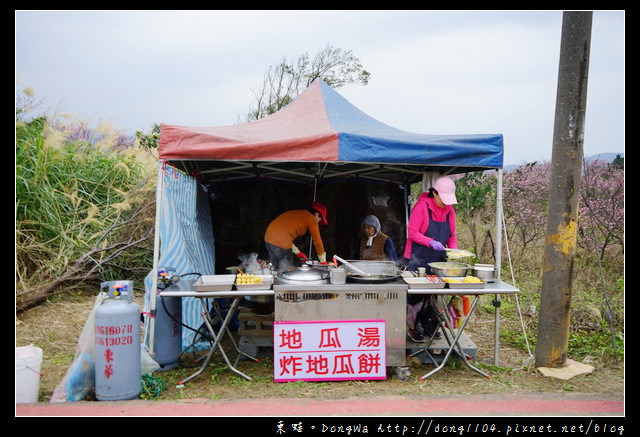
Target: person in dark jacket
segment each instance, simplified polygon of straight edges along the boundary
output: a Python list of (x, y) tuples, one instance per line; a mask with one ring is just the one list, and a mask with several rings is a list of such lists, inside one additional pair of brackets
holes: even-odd
[(367, 215), (361, 223), (362, 235), (359, 248), (358, 258), (362, 260), (381, 260), (398, 262), (397, 255), (393, 241), (389, 236), (381, 232), (381, 225), (379, 219), (374, 215)]

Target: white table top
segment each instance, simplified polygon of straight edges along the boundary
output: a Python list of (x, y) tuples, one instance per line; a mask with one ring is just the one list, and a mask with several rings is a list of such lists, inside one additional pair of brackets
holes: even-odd
[[(186, 280), (182, 280), (169, 290), (160, 291), (158, 295), (169, 297), (185, 297), (208, 298), (232, 298), (242, 296), (272, 296), (275, 294), (273, 289), (259, 290), (235, 290), (235, 289), (223, 291), (196, 291), (192, 281)], [(473, 295), (496, 294), (518, 294), (520, 290), (511, 285), (501, 281), (485, 283), (484, 287), (480, 288), (408, 288), (406, 293), (411, 294), (452, 295)], [(342, 289), (349, 288), (349, 284), (338, 286)]]
[(184, 290), (167, 290), (159, 292), (159, 296), (172, 297), (185, 297), (208, 298), (232, 298), (240, 296), (273, 296), (275, 292), (271, 289), (267, 290), (241, 290), (219, 291), (206, 291)]
[(520, 290), (511, 285), (501, 281), (497, 281), (495, 282), (485, 283), (483, 288), (447, 288), (409, 288), (407, 291), (408, 294), (421, 294), (444, 295), (472, 295), (495, 294), (516, 294), (520, 292)]
[(195, 280), (182, 278), (178, 283), (166, 290), (158, 291), (158, 295), (168, 297), (185, 297), (208, 298), (230, 298), (246, 296), (274, 295), (274, 291), (272, 289), (260, 290), (237, 290), (234, 286), (232, 290), (214, 291), (197, 291), (195, 287)]

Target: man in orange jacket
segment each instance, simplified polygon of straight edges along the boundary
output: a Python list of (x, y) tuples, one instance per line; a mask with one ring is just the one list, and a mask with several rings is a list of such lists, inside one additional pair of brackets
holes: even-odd
[(310, 209), (293, 210), (287, 211), (279, 215), (268, 225), (264, 239), (269, 257), (276, 270), (281, 271), (295, 266), (294, 254), (300, 261), (307, 261), (308, 257), (297, 248), (294, 243), (295, 239), (310, 233), (320, 262), (326, 265), (326, 253), (319, 230), (319, 224), (327, 225), (327, 210), (324, 204), (314, 201)]

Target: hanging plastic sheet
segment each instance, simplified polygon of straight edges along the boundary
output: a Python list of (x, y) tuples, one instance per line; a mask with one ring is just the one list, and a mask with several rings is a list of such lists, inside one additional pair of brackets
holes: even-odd
[[(160, 200), (161, 207), (159, 221), (159, 229), (161, 245), (158, 266), (172, 266), (178, 276), (190, 273), (198, 273), (202, 275), (210, 275), (215, 273), (215, 258), (214, 239), (207, 192), (196, 179), (169, 166), (163, 166), (161, 170), (163, 187)], [(204, 321), (201, 315), (202, 308), (198, 298), (182, 298), (182, 323), (197, 330)], [(152, 281), (154, 272), (152, 270), (145, 279), (146, 292), (143, 304), (143, 313), (148, 315), (150, 310)], [(182, 341), (183, 349), (193, 345), (197, 335), (194, 331), (182, 328)], [(149, 317), (145, 317), (145, 343), (149, 344), (148, 332), (149, 324)]]

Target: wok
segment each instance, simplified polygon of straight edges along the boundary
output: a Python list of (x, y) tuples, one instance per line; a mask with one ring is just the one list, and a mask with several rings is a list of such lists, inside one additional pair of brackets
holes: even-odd
[(401, 276), (393, 261), (359, 260), (353, 260), (345, 261), (335, 255), (335, 258), (342, 262), (347, 269), (347, 279), (351, 282), (373, 284), (391, 282), (396, 280)]
[(356, 273), (348, 273), (347, 276), (348, 280), (352, 282), (361, 283), (373, 284), (380, 283), (385, 283), (394, 281), (398, 279), (400, 275), (387, 275), (383, 274), (375, 275), (374, 274), (367, 276), (360, 275)]

